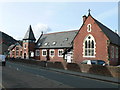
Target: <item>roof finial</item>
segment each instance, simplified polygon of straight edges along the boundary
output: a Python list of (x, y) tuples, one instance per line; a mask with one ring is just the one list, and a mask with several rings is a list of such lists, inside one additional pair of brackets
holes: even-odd
[(90, 13), (91, 10), (89, 8), (88, 13), (88, 15), (92, 15)]

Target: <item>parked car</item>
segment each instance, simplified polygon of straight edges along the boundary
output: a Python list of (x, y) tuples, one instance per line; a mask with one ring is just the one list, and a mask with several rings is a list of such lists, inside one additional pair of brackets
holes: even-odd
[(5, 61), (6, 56), (5, 55), (1, 55), (0, 53), (0, 64), (3, 66), (7, 65), (6, 64), (6, 59)]
[(105, 66), (106, 65), (107, 65), (105, 61), (101, 60), (85, 60), (80, 63), (82, 64), (87, 64), (92, 65), (92, 64)]
[(117, 65), (117, 67), (120, 67), (120, 65)]

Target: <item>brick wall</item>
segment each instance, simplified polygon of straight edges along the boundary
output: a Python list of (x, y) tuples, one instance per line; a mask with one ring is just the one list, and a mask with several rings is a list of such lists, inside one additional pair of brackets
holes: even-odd
[[(54, 62), (57, 61), (61, 61), (62, 62), (63, 61), (63, 57), (58, 57), (58, 50), (60, 49), (54, 49), (55, 53), (54, 57), (49, 56), (50, 58), (49, 62), (50, 61)], [(38, 59), (46, 61), (46, 56), (42, 56), (42, 50), (44, 49), (40, 49), (40, 57), (35, 57)], [(49, 50), (50, 52), (50, 49)]]
[[(44, 67), (51, 68), (55, 68), (67, 70), (80, 72), (87, 73), (95, 74), (99, 75), (108, 76), (119, 78), (120, 78), (120, 67), (112, 66), (107, 66), (93, 65), (82, 64), (72, 63), (65, 64), (62, 62), (47, 62), (47, 66), (46, 67), (46, 62), (44, 61), (28, 60), (23, 60), (25, 59), (19, 60), (21, 59), (17, 59), (13, 60), (8, 60), (12, 62), (17, 62), (31, 64)], [(67, 66), (64, 66), (65, 65)]]

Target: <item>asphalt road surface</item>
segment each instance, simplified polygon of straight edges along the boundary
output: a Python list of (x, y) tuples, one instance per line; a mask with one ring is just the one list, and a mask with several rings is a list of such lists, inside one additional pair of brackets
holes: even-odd
[(2, 87), (5, 88), (118, 88), (118, 84), (113, 83), (109, 82), (101, 81), (93, 79), (83, 78), (83, 77), (71, 75), (58, 72), (53, 71), (36, 66), (32, 65), (29, 65), (21, 63), (17, 63), (7, 62), (5, 67), (2, 68)]

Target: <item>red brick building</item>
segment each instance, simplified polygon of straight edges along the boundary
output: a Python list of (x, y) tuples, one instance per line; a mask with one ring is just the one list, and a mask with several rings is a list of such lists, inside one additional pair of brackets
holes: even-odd
[(8, 49), (10, 52), (8, 53), (10, 53), (9, 57), (14, 58), (21, 58), (22, 56), (23, 51), (22, 44), (17, 42), (17, 43), (14, 44), (9, 47)]
[[(42, 33), (39, 39), (35, 42), (36, 39), (35, 38), (32, 29), (32, 27), (30, 26), (23, 40), (23, 44), (19, 47), (19, 49), (20, 50), (16, 49), (18, 45), (14, 46), (14, 48), (10, 49), (10, 57), (17, 57), (16, 55), (22, 58), (26, 58), (28, 59), (30, 58), (40, 60), (58, 61), (74, 62), (79, 63), (83, 61), (84, 60), (103, 60), (107, 63), (111, 65), (116, 65), (120, 64), (120, 53), (119, 55), (120, 49), (120, 39), (119, 35), (108, 28), (97, 20), (91, 16), (90, 11), (88, 15), (89, 16), (83, 16), (83, 23), (80, 29), (78, 30), (69, 31), (53, 33), (45, 34)], [(16, 50), (20, 51), (23, 53), (18, 55), (16, 52)]]
[(78, 33), (74, 39), (73, 42), (74, 42), (73, 47), (74, 53), (73, 57), (74, 55), (74, 61), (78, 63), (84, 60), (103, 60), (107, 63), (111, 65), (118, 65), (116, 64), (120, 63), (120, 54), (119, 56), (120, 48), (120, 37), (114, 32), (98, 21), (91, 16), (89, 12), (88, 16), (83, 16), (83, 24), (80, 29)]
[(78, 31), (79, 30), (72, 30), (74, 31), (69, 31), (61, 32), (53, 33), (45, 34), (41, 35), (41, 36), (37, 42), (36, 44), (35, 59), (42, 60), (57, 61), (64, 61), (66, 60), (68, 62), (72, 62), (73, 58), (72, 53), (72, 51), (67, 54), (66, 53), (63, 57), (63, 53), (67, 50), (72, 47), (72, 43), (71, 43)]

